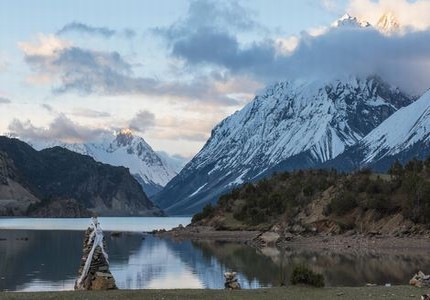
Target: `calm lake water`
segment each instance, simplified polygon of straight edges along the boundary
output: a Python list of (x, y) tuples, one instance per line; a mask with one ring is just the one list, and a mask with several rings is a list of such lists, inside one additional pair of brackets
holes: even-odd
[[(366, 283), (390, 284), (406, 284), (416, 269), (430, 270), (430, 259), (426, 253), (410, 255), (391, 255), (374, 253), (362, 254), (336, 254), (325, 251), (285, 251), (281, 253), (276, 249), (266, 249), (262, 252), (253, 248), (242, 244), (211, 241), (174, 241), (143, 234), (142, 231), (164, 228), (168, 229), (179, 224), (189, 224), (190, 218), (99, 218), (101, 225), (105, 229), (111, 270), (119, 288), (128, 289), (155, 288), (223, 288), (223, 273), (228, 270), (238, 271), (240, 284), (245, 288), (251, 288), (277, 286), (283, 281), (287, 283), (293, 266), (304, 263), (324, 274), (327, 286), (362, 286)], [(73, 289), (82, 252), (83, 230), (89, 225), (89, 219), (13, 219), (1, 218), (0, 223), (0, 290), (21, 291), (50, 290), (66, 290)], [(135, 233), (124, 233), (119, 237), (111, 237), (108, 230), (121, 231), (127, 230)]]

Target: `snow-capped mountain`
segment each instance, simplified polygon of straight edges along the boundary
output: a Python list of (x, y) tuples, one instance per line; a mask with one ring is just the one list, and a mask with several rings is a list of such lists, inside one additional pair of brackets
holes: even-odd
[(149, 197), (160, 191), (180, 170), (180, 164), (176, 161), (172, 161), (167, 154), (161, 155), (155, 152), (151, 147), (142, 137), (136, 136), (128, 129), (125, 129), (112, 136), (107, 136), (99, 142), (79, 144), (70, 144), (57, 141), (31, 140), (27, 142), (38, 150), (58, 146), (63, 147), (75, 152), (93, 157), (97, 161), (116, 166), (123, 166), (129, 168), (130, 172), (138, 181), (142, 185), (143, 189)]
[(416, 101), (410, 105), (399, 110), (382, 123), (359, 142), (350, 149), (332, 161), (327, 163), (329, 167), (335, 167), (347, 170), (366, 167), (370, 167), (377, 170), (386, 171), (389, 167), (396, 159), (405, 162), (415, 157), (422, 159), (426, 159), (430, 153), (430, 90)]
[(356, 17), (352, 17), (347, 13), (340, 17), (339, 19), (332, 23), (332, 27), (339, 27), (358, 28), (362, 28), (371, 27), (370, 23), (366, 21), (360, 20)]
[(170, 213), (183, 214), (196, 212), (208, 202), (215, 202), (220, 194), (242, 183), (251, 181), (277, 170), (287, 170), (314, 167), (337, 156), (347, 148), (355, 144), (392, 114), (400, 108), (412, 103), (413, 99), (398, 89), (373, 76), (366, 78), (349, 77), (342, 80), (316, 81), (309, 82), (300, 80), (281, 82), (267, 88), (265, 92), (258, 96), (240, 111), (225, 119), (213, 129), (211, 136), (203, 148), (186, 166), (154, 199), (158, 205)]
[(386, 14), (382, 15), (377, 24), (376, 23), (376, 28), (380, 31), (386, 34), (390, 34), (398, 31), (400, 28), (399, 22), (398, 22), (396, 17), (395, 16), (392, 12), (387, 12)]

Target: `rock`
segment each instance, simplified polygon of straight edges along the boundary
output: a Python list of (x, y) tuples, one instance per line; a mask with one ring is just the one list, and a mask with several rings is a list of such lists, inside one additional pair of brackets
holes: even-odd
[(368, 234), (368, 235), (373, 236), (381, 235), (382, 234), (378, 231), (374, 230), (373, 231), (369, 231)]
[(121, 232), (117, 232), (113, 231), (115, 232), (111, 232), (111, 237), (120, 237), (122, 233)]
[(430, 275), (426, 275), (421, 271), (419, 271), (419, 272), (415, 274), (409, 282), (410, 285), (418, 287), (429, 286), (430, 286)]
[(91, 288), (93, 290), (106, 290), (117, 289), (115, 282), (112, 276), (111, 277), (107, 277), (101, 276), (102, 277), (97, 277), (92, 281)]
[(268, 232), (265, 232), (256, 237), (253, 241), (258, 247), (272, 247), (276, 246), (277, 243), (281, 236), (278, 233), (270, 231), (266, 231)]
[[(96, 277), (102, 277), (109, 278), (113, 277), (111, 273), (97, 272), (96, 273)], [(99, 269), (100, 271), (100, 268)]]
[(286, 232), (284, 235), (284, 236), (285, 241), (291, 241), (295, 236), (291, 233), (290, 232)]
[(225, 281), (225, 289), (235, 290), (237, 289), (241, 289), (241, 287), (236, 277), (237, 273), (235, 272), (226, 272), (224, 273)]
[(306, 231), (306, 229), (302, 226), (298, 224), (294, 224), (296, 225), (293, 225), (290, 231), (294, 233), (302, 233)]

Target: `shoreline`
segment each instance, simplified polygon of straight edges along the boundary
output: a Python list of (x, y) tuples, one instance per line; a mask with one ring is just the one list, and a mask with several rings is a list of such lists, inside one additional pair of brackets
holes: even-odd
[(20, 299), (38, 300), (61, 299), (72, 300), (85, 299), (151, 299), (178, 300), (182, 299), (186, 300), (195, 299), (245, 299), (249, 300), (266, 299), (318, 299), (322, 300), (343, 299), (420, 299), (421, 295), (429, 292), (429, 288), (417, 288), (409, 286), (393, 286), (387, 287), (383, 286), (367, 287), (337, 287), (317, 288), (302, 286), (289, 286), (285, 287), (279, 287), (228, 291), (230, 290), (199, 289), (191, 289), (153, 290), (149, 289), (137, 290), (86, 291), (69, 291), (47, 292), (0, 292), (0, 298), (13, 300)]
[(295, 250), (310, 250), (327, 251), (347, 253), (356, 252), (373, 252), (393, 254), (400, 253), (421, 253), (430, 249), (430, 237), (427, 235), (415, 235), (399, 237), (389, 235), (369, 234), (361, 234), (357, 233), (353, 234), (327, 235), (323, 234), (300, 235), (291, 235), (281, 241), (277, 239), (280, 236), (275, 233), (270, 231), (266, 232), (273, 236), (267, 239), (263, 236), (264, 232), (256, 231), (219, 231), (207, 226), (189, 226), (185, 227), (177, 227), (167, 231), (151, 233), (159, 237), (166, 237), (178, 240), (194, 240), (199, 241), (203, 240), (245, 243), (258, 248), (276, 247), (280, 249)]

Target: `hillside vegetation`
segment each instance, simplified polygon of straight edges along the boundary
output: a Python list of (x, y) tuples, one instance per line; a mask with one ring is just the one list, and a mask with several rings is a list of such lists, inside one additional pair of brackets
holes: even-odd
[(131, 215), (146, 216), (161, 215), (163, 214), (147, 197), (139, 184), (126, 168), (113, 166), (97, 162), (91, 157), (79, 154), (60, 147), (49, 148), (41, 151), (37, 151), (27, 144), (16, 139), (0, 136), (0, 215), (15, 216), (56, 217), (83, 217), (93, 214), (104, 216), (127, 216)]
[(358, 224), (364, 220), (375, 222), (384, 218), (396, 217), (397, 223), (420, 224), (425, 227), (430, 224), (430, 158), (425, 161), (411, 160), (404, 166), (397, 162), (393, 164), (387, 174), (376, 174), (368, 170), (363, 170), (353, 173), (340, 173), (335, 170), (313, 170), (279, 173), (255, 183), (249, 183), (222, 196), (215, 206), (206, 206), (201, 213), (196, 214), (193, 218), (193, 223), (209, 225), (221, 230), (246, 229), (257, 229), (264, 230), (276, 225), (287, 227), (301, 226), (308, 230), (325, 230), (336, 227), (337, 232), (354, 229), (359, 231)]

